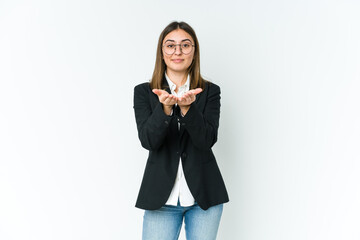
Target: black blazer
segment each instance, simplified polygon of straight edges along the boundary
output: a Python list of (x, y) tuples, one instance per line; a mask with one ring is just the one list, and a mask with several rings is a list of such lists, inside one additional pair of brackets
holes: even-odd
[[(172, 116), (167, 116), (164, 112), (157, 95), (152, 92), (149, 83), (145, 83), (138, 85), (134, 88), (134, 108), (138, 134), (141, 144), (144, 148), (149, 150), (149, 153), (137, 201), (135, 206), (142, 209), (153, 210), (161, 208), (167, 201), (175, 182), (180, 156), (186, 181), (193, 196), (200, 207), (205, 210), (212, 206), (230, 201), (229, 200), (227, 191), (215, 158), (211, 148), (217, 140), (219, 122), (220, 106), (220, 88), (216, 84), (207, 82), (205, 87), (201, 93), (197, 95), (196, 100), (191, 106), (186, 115), (183, 118), (180, 113), (179, 106), (175, 108)], [(170, 93), (167, 82), (164, 78), (163, 84), (167, 86), (166, 90)], [(178, 122), (180, 122), (180, 132), (178, 129)]]

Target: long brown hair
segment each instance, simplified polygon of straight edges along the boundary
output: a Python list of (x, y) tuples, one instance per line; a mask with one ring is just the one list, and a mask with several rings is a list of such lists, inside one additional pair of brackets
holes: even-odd
[(192, 37), (195, 42), (195, 50), (193, 60), (191, 64), (188, 69), (188, 73), (190, 76), (190, 89), (199, 88), (204, 88), (206, 80), (203, 79), (200, 73), (200, 54), (199, 43), (197, 38), (195, 32), (191, 26), (184, 22), (179, 22), (175, 21), (166, 26), (160, 35), (158, 42), (157, 49), (155, 66), (152, 78), (150, 82), (150, 87), (153, 89), (164, 89), (163, 83), (164, 75), (165, 75), (166, 65), (163, 59), (162, 46), (164, 38), (171, 32), (177, 29), (181, 29), (188, 33)]

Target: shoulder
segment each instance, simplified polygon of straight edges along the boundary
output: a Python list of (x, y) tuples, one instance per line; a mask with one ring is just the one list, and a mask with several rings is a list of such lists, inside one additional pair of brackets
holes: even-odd
[(208, 81), (206, 81), (205, 86), (205, 90), (209, 91), (209, 93), (220, 93), (220, 86), (212, 82)]
[(139, 84), (134, 87), (134, 89), (150, 89), (150, 83), (149, 82), (145, 82), (140, 84)]
[(134, 87), (134, 92), (139, 93), (144, 93), (149, 92), (151, 91), (150, 84), (149, 82), (146, 82), (139, 84)]

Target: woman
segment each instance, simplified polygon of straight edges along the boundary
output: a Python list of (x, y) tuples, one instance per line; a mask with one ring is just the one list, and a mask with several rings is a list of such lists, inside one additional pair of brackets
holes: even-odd
[(149, 150), (149, 154), (136, 205), (137, 208), (145, 209), (143, 224), (143, 240), (169, 240), (178, 239), (183, 219), (185, 223), (186, 238), (192, 240), (207, 240), (216, 239), (217, 232), (223, 208), (223, 203), (229, 201), (227, 191), (211, 148), (216, 143), (219, 123), (220, 105), (220, 89), (217, 85), (204, 80), (200, 74), (199, 44), (194, 31), (186, 22), (171, 22), (162, 32), (158, 41), (156, 62), (153, 76), (150, 82), (137, 85), (134, 90), (134, 107), (139, 139), (143, 147)]

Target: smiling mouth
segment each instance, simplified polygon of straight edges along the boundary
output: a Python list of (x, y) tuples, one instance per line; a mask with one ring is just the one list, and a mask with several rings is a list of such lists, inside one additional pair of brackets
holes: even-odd
[(174, 59), (171, 61), (176, 62), (182, 62), (184, 60), (182, 59)]

